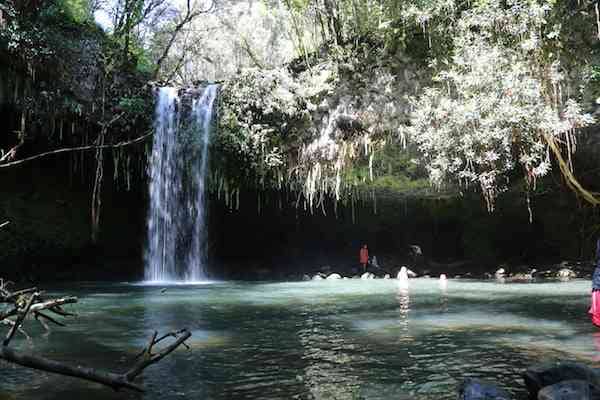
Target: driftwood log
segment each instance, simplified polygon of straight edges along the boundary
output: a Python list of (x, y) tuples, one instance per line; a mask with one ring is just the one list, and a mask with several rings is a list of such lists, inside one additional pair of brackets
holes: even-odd
[[(0, 360), (26, 367), (39, 370), (77, 378), (102, 384), (117, 390), (124, 388), (140, 392), (145, 390), (133, 381), (149, 366), (158, 362), (182, 345), (186, 347), (185, 341), (192, 335), (187, 329), (167, 333), (160, 336), (155, 330), (148, 344), (137, 356), (134, 365), (127, 371), (123, 373), (116, 373), (97, 370), (91, 367), (73, 366), (36, 355), (23, 353), (10, 347), (11, 341), (17, 333), (24, 335), (28, 340), (32, 340), (27, 333), (25, 326), (26, 321), (34, 320), (40, 323), (46, 330), (50, 330), (49, 324), (61, 326), (66, 326), (62, 319), (76, 315), (65, 310), (63, 306), (75, 303), (79, 300), (75, 297), (46, 298), (43, 292), (34, 287), (14, 291), (10, 290), (14, 283), (0, 279), (0, 331), (6, 326), (7, 332), (0, 344)], [(155, 346), (168, 339), (172, 339), (171, 343), (154, 353)]]

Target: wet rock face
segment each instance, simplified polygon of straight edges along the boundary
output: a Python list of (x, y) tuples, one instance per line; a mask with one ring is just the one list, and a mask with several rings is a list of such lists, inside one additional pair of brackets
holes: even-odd
[[(556, 363), (545, 363), (536, 365), (528, 368), (524, 375), (524, 380), (531, 400), (540, 399), (546, 400), (555, 399), (575, 399), (576, 397), (547, 397), (550, 396), (558, 396), (564, 392), (565, 396), (569, 396), (571, 392), (576, 393), (580, 385), (575, 384), (571, 384), (555, 387), (542, 392), (542, 390), (560, 383), (578, 381), (582, 381), (587, 382), (590, 387), (590, 391), (594, 394), (591, 398), (596, 399), (600, 399), (600, 372), (596, 370), (581, 364), (572, 362), (560, 362)], [(583, 399), (587, 399), (591, 397), (577, 397)]]
[(491, 383), (481, 380), (468, 378), (463, 381), (459, 388), (458, 400), (510, 400), (511, 398), (507, 392)]
[(70, 59), (64, 61), (64, 74), (63, 78), (76, 99), (86, 103), (90, 103), (94, 100), (98, 87), (98, 82), (101, 72), (101, 65), (99, 61), (101, 58), (101, 43), (97, 39), (90, 37), (81, 40), (78, 47)]

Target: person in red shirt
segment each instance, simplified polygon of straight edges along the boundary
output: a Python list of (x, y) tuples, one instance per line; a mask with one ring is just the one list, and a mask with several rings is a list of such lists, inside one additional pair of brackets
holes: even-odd
[(368, 249), (366, 244), (364, 244), (362, 248), (360, 250), (359, 257), (360, 263), (361, 265), (362, 263), (364, 272), (366, 272), (369, 258)]

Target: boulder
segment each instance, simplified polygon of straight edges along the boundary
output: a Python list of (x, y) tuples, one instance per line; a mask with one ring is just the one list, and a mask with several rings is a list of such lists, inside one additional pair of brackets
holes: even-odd
[(598, 392), (597, 388), (600, 388), (600, 373), (597, 371), (583, 364), (572, 362), (553, 362), (534, 365), (526, 370), (523, 377), (529, 394), (529, 398), (533, 400), (538, 399), (538, 393), (544, 388), (558, 383), (563, 381), (580, 380), (586, 381), (593, 386), (593, 393)]
[(391, 278), (390, 274), (385, 274), (383, 278), (384, 279), (390, 279)]
[(317, 274), (313, 276), (312, 280), (322, 280), (324, 279), (321, 275)]
[(361, 275), (360, 279), (365, 280), (374, 279), (375, 275), (369, 272), (366, 272)]
[(336, 273), (333, 273), (329, 275), (326, 279), (329, 280), (337, 280), (342, 279), (341, 275), (340, 275)]
[(512, 275), (507, 278), (506, 277), (506, 281), (511, 282), (528, 282), (533, 280), (534, 278), (534, 274), (538, 271), (535, 269), (531, 269), (530, 272), (526, 273), (517, 273)]
[(584, 380), (566, 380), (543, 388), (539, 391), (537, 399), (540, 400), (578, 400), (591, 399), (590, 384)]
[(305, 274), (302, 276), (302, 280), (305, 281), (310, 281), (311, 279), (311, 277), (309, 275)]
[(466, 378), (459, 387), (459, 391), (458, 400), (511, 400), (510, 394), (491, 383), (477, 379)]
[(562, 268), (557, 272), (556, 276), (559, 278), (567, 279), (572, 278), (576, 278), (577, 276), (577, 274), (572, 270), (568, 268)]

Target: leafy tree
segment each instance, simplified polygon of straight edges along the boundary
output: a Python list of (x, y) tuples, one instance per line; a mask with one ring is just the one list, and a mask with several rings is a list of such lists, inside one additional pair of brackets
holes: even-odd
[[(434, 79), (436, 85), (425, 89), (421, 95), (415, 99), (411, 125), (408, 129), (413, 140), (417, 143), (427, 165), (432, 182), (438, 187), (449, 180), (456, 180), (467, 185), (474, 183), (480, 186), (490, 211), (498, 194), (506, 189), (509, 174), (518, 164), (523, 169), (527, 182), (534, 187), (536, 179), (547, 174), (552, 165), (550, 152), (558, 159), (562, 171), (576, 190), (591, 202), (596, 202), (593, 196), (582, 188), (571, 173), (571, 155), (575, 150), (575, 135), (578, 129), (593, 123), (592, 117), (584, 112), (578, 101), (580, 94), (562, 90), (570, 84), (566, 77), (570, 71), (563, 68), (559, 51), (562, 32), (559, 25), (548, 26), (548, 19), (553, 11), (553, 2), (530, 2), (515, 0), (505, 2), (489, 0), (463, 13), (456, 26), (451, 56), (440, 68)], [(564, 147), (569, 160), (567, 169), (559, 147)]]

